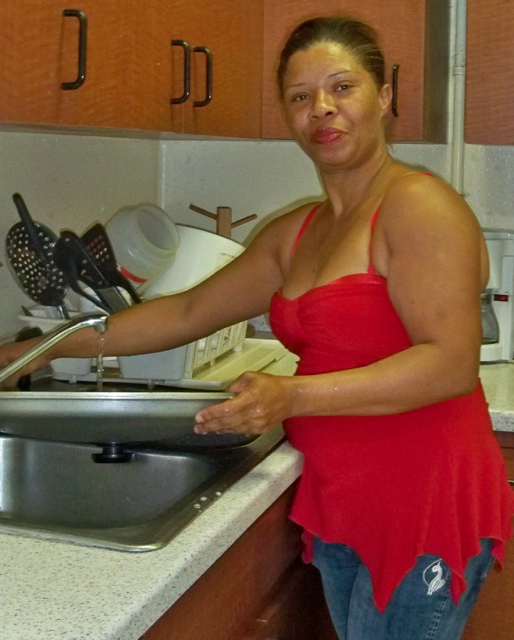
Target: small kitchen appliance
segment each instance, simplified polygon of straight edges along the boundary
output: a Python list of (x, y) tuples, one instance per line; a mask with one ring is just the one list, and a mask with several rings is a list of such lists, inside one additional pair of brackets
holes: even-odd
[(514, 356), (514, 230), (490, 229), (483, 229), (487, 245), (490, 262), (490, 275), (488, 283), (482, 297), (482, 317), (483, 337), (480, 356), (481, 363), (494, 362), (506, 362), (512, 360)]

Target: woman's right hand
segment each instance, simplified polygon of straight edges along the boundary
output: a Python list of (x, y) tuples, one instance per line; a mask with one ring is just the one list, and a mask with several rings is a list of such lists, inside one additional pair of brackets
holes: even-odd
[[(27, 351), (31, 347), (41, 340), (39, 337), (16, 343), (11, 343), (0, 346), (0, 373), (6, 367), (17, 359)], [(41, 356), (28, 364), (15, 374), (0, 384), (0, 389), (5, 390), (16, 390), (19, 379), (23, 376), (33, 372), (47, 364), (45, 356)]]

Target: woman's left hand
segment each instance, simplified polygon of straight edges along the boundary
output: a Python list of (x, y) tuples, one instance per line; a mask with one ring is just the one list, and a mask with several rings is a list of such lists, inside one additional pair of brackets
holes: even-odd
[(291, 415), (292, 406), (289, 382), (290, 378), (255, 372), (246, 372), (230, 385), (227, 391), (237, 393), (235, 397), (219, 404), (213, 405), (202, 410), (196, 415), (195, 433), (209, 433), (214, 432), (222, 434), (233, 433), (248, 435), (261, 434)]

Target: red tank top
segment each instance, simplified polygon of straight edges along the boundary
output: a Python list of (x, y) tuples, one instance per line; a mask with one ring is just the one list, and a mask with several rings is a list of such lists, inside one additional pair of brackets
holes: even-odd
[[(305, 530), (305, 560), (310, 560), (312, 536), (348, 545), (356, 551), (371, 573), (376, 606), (383, 611), (396, 587), (415, 563), (417, 557), (426, 553), (442, 556), (452, 571), (452, 596), (456, 602), (465, 588), (464, 572), (469, 558), (480, 552), (479, 539), (487, 537), (494, 538), (494, 556), (502, 562), (507, 541), (512, 534), (513, 497), (500, 449), (495, 440), (484, 394), (480, 383), (473, 394), (395, 415), (365, 416), (294, 417), (285, 421), (284, 427), (290, 443), (304, 455), (304, 467), (290, 517)], [(270, 320), (273, 331), (288, 349), (299, 356), (297, 375), (310, 375), (364, 366), (410, 347), (411, 341), (388, 296), (386, 279), (375, 274), (371, 263), (368, 272), (344, 276), (291, 300), (276, 292), (271, 300)], [(309, 214), (300, 232), (300, 236), (314, 215), (316, 208)]]

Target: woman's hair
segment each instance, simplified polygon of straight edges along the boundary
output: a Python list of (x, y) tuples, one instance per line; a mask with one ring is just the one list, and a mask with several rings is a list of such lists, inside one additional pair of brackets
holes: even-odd
[(367, 24), (353, 18), (342, 16), (334, 17), (320, 17), (308, 20), (302, 23), (292, 32), (281, 53), (277, 73), (277, 79), (280, 95), (283, 96), (283, 86), (284, 78), (290, 58), (298, 51), (307, 49), (312, 45), (322, 42), (329, 42), (339, 44), (356, 56), (360, 63), (372, 76), (379, 89), (385, 84), (385, 68), (384, 57), (378, 41), (378, 36), (375, 30)]

